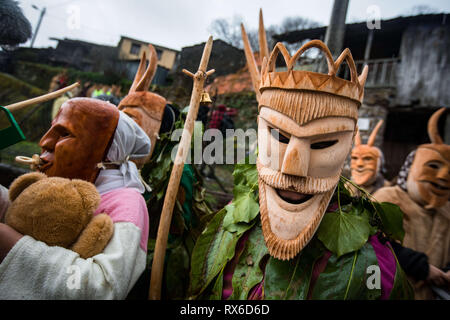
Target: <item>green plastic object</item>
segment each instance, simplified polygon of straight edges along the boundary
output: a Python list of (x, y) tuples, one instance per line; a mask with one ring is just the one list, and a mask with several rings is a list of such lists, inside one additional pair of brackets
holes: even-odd
[(11, 125), (4, 129), (0, 130), (0, 150), (1, 150), (7, 147), (15, 144), (22, 141), (26, 140), (26, 138), (13, 116), (9, 110), (4, 107), (0, 106), (0, 110), (2, 110), (6, 115)]

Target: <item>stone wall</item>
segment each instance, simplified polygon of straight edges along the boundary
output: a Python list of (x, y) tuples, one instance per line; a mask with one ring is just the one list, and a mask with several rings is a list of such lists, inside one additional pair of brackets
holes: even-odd
[[(208, 67), (208, 69), (215, 69), (216, 71), (212, 76), (208, 77), (206, 85), (213, 82), (214, 79), (219, 76), (235, 73), (246, 65), (245, 56), (243, 50), (237, 48), (219, 39), (213, 41), (213, 45)], [(179, 62), (174, 83), (175, 86), (181, 86), (187, 88), (189, 92), (192, 88), (192, 80), (181, 72), (182, 68), (195, 73), (198, 69), (205, 43), (202, 43), (194, 46), (185, 47), (181, 50)]]

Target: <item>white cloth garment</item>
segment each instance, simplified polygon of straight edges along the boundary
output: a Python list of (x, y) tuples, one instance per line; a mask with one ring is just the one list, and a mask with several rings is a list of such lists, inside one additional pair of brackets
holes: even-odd
[(82, 299), (125, 299), (127, 295), (145, 269), (146, 261), (146, 253), (140, 248), (141, 230), (132, 223), (128, 222), (115, 223), (113, 236), (103, 253), (87, 259), (83, 259), (75, 252), (56, 246), (49, 246), (28, 236), (22, 237), (14, 246), (0, 265), (0, 300), (52, 300), (61, 299), (65, 300)]
[(107, 161), (99, 164), (100, 165), (109, 163), (121, 165), (119, 169), (105, 169), (101, 170), (96, 180), (95, 185), (100, 195), (104, 194), (115, 189), (126, 187), (127, 188), (135, 188), (141, 193), (145, 193), (145, 188), (140, 178), (140, 175), (136, 166), (131, 160), (144, 158), (148, 155), (151, 149), (151, 141), (147, 135), (137, 124), (137, 123), (120, 110), (120, 115), (114, 138), (107, 154)]

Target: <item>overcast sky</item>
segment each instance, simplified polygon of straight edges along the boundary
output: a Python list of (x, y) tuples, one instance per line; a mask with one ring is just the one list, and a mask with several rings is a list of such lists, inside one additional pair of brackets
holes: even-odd
[[(115, 46), (122, 35), (179, 50), (183, 47), (197, 44), (206, 41), (210, 33), (209, 28), (212, 21), (218, 18), (232, 19), (236, 15), (243, 17), (247, 29), (257, 28), (258, 9), (263, 8), (265, 25), (279, 24), (287, 16), (302, 16), (318, 22), (323, 25), (328, 24), (333, 2), (333, 0), (126, 0), (17, 0), (35, 30), (41, 9), (46, 6), (46, 11), (34, 45), (36, 47), (56, 46), (56, 42), (48, 39), (52, 37), (77, 39), (102, 44)], [(373, 5), (378, 6), (382, 19), (386, 19), (408, 14), (412, 7), (424, 4), (441, 12), (450, 12), (450, 0), (350, 0), (347, 16), (347, 22), (365, 21), (369, 15), (366, 10)], [(32, 8), (32, 4), (40, 8), (39, 10)], [(30, 46), (28, 41), (24, 46)]]

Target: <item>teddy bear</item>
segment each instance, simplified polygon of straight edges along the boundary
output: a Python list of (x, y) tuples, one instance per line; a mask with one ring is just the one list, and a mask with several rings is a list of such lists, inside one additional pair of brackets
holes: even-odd
[(79, 179), (70, 179), (55, 177), (48, 177), (44, 174), (39, 172), (31, 172), (23, 175), (14, 180), (9, 189), (9, 196), (11, 203), (5, 214), (5, 223), (24, 235), (30, 236), (51, 246), (58, 246), (66, 248), (78, 253), (82, 258), (86, 259), (102, 252), (113, 235), (113, 222), (107, 214), (102, 213), (95, 216), (93, 215), (100, 202), (100, 196), (93, 184)]

